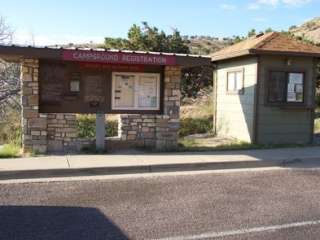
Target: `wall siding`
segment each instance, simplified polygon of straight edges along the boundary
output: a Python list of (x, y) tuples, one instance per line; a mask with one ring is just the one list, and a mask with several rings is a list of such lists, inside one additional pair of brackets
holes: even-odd
[(260, 84), (258, 116), (258, 133), (257, 142), (261, 144), (284, 144), (291, 143), (304, 144), (310, 142), (312, 134), (312, 130), (311, 126), (313, 123), (313, 110), (307, 109), (286, 109), (275, 106), (270, 106), (266, 105), (267, 84), (268, 72), (273, 69), (277, 70), (281, 69), (285, 71), (303, 71), (306, 73), (305, 78), (305, 101), (308, 106), (312, 106), (314, 100), (313, 91), (314, 67), (313, 58), (309, 57), (297, 57), (291, 58), (291, 66), (287, 66), (286, 61), (287, 57), (271, 56), (261, 56), (260, 61)]
[[(255, 88), (257, 80), (257, 57), (251, 57), (249, 58), (241, 59), (224, 62), (219, 63), (216, 72), (217, 79), (216, 84), (217, 84), (216, 97), (216, 130), (218, 135), (231, 137), (248, 142), (252, 142), (253, 138), (254, 120), (254, 110)], [(235, 69), (243, 69), (244, 73), (244, 94), (227, 94), (227, 72)]]

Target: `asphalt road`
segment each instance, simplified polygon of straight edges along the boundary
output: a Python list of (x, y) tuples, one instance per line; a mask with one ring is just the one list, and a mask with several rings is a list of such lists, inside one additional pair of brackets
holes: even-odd
[(223, 239), (227, 240), (244, 239), (271, 239), (275, 240), (284, 239), (296, 240), (305, 239), (320, 239), (320, 170), (276, 170), (274, 171), (256, 171), (229, 173), (192, 174), (188, 175), (116, 179), (88, 181), (44, 183), (0, 184), (0, 240), (67, 240), (145, 239), (168, 239), (172, 240), (189, 239)]

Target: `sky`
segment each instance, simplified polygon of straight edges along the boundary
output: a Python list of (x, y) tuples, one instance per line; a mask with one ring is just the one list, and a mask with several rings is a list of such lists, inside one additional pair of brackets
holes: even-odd
[(103, 42), (104, 37), (126, 37), (128, 30), (132, 24), (139, 24), (143, 21), (147, 21), (151, 25), (170, 33), (176, 27), (183, 35), (206, 35), (218, 37), (230, 37), (236, 35), (246, 35), (250, 29), (264, 30), (269, 27), (275, 30), (286, 30), (291, 26), (300, 24), (315, 17), (320, 17), (320, 0), (89, 0), (30, 0), (26, 1), (16, 0), (0, 0), (0, 15), (4, 17), (14, 32), (14, 42), (20, 44), (50, 45), (54, 44), (94, 42), (99, 43)]

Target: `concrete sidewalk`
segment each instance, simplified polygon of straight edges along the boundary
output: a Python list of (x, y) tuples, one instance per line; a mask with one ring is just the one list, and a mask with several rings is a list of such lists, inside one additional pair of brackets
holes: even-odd
[(278, 166), (289, 167), (293, 167), (308, 163), (316, 167), (320, 166), (320, 147), (307, 147), (303, 148), (291, 148), (256, 150), (250, 150), (228, 151), (171, 153), (121, 154), (91, 155), (68, 155), (10, 159), (0, 159), (0, 180), (10, 179), (29, 178), (55, 177), (78, 176), (104, 175), (115, 174), (161, 172), (188, 171), (204, 170), (227, 169), (250, 168)]

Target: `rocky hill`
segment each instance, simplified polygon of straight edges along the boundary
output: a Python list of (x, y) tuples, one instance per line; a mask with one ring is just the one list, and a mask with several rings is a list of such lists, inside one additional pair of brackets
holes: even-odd
[(305, 38), (315, 43), (320, 43), (320, 17), (318, 17), (306, 22), (299, 26), (294, 26), (290, 27), (289, 31), (295, 35), (298, 36)]
[(221, 39), (216, 37), (206, 36), (183, 36), (186, 41), (192, 54), (203, 55), (208, 55), (221, 49), (232, 44), (233, 40), (233, 39), (229, 38), (225, 38)]
[[(186, 42), (189, 47), (191, 53), (201, 55), (208, 55), (217, 51), (234, 43), (235, 42), (239, 41), (245, 37), (237, 36), (231, 37), (219, 38), (212, 36), (200, 36), (194, 35), (196, 36), (183, 36), (183, 38)], [(297, 36), (302, 37), (309, 40), (314, 42), (320, 44), (320, 17), (318, 17), (299, 25), (290, 27), (287, 31), (292, 33)], [(103, 46), (103, 43), (98, 44), (93, 43), (81, 44), (72, 44), (64, 45), (64, 47), (88, 47), (94, 48)]]
[[(188, 44), (190, 51), (194, 54), (207, 55), (211, 53), (215, 52), (225, 47), (231, 45), (235, 41), (237, 37), (229, 38), (219, 38), (208, 36), (186, 36), (184, 37)], [(304, 38), (313, 42), (320, 45), (320, 16), (304, 23), (300, 25), (290, 27), (287, 31), (288, 31), (297, 36)]]

